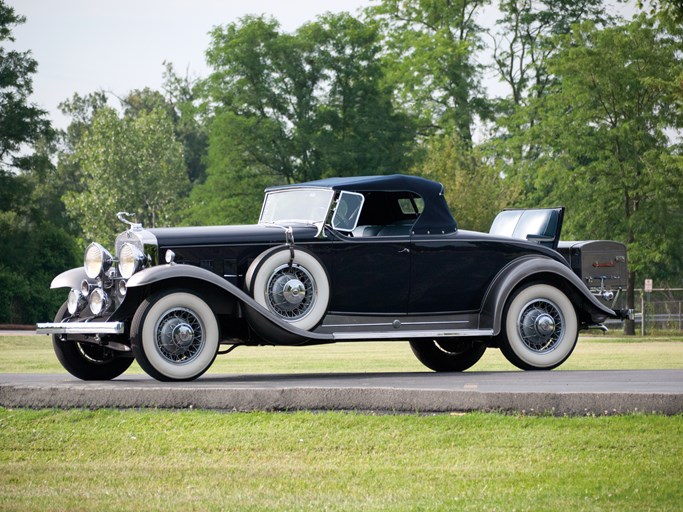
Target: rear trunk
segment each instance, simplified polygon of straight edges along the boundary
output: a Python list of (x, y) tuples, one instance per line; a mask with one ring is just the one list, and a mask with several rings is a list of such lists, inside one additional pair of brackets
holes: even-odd
[(619, 292), (627, 288), (627, 261), (626, 246), (620, 242), (598, 240), (600, 241), (563, 241), (559, 243), (558, 250), (566, 260), (576, 275), (580, 277), (593, 294), (608, 307), (615, 309)]

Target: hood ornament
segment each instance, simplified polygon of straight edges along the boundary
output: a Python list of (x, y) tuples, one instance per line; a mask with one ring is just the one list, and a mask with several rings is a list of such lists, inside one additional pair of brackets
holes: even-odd
[(118, 220), (130, 226), (130, 230), (135, 231), (142, 230), (142, 224), (132, 222), (124, 217), (134, 216), (136, 214), (125, 212), (118, 212), (117, 215)]

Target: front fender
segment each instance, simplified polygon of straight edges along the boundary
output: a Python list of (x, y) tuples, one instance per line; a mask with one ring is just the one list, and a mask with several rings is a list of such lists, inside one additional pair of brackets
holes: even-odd
[(595, 298), (581, 280), (570, 268), (555, 260), (542, 256), (527, 256), (513, 261), (501, 270), (494, 279), (483, 300), (480, 328), (492, 328), (495, 335), (499, 334), (501, 329), (503, 312), (510, 296), (516, 287), (521, 283), (537, 275), (548, 274), (559, 277), (570, 287), (583, 297), (588, 304), (584, 308), (596, 322), (601, 322), (605, 318), (618, 316), (613, 310), (606, 307)]
[(88, 279), (83, 267), (77, 267), (63, 272), (55, 277), (52, 281), (50, 287), (51, 289), (64, 288), (62, 287), (74, 288), (80, 291), (82, 280)]
[(133, 275), (127, 282), (127, 288), (135, 288), (178, 278), (187, 278), (210, 283), (229, 294), (241, 303), (242, 307), (247, 308), (254, 312), (263, 323), (251, 327), (266, 340), (274, 343), (289, 344), (297, 344), (312, 340), (323, 343), (333, 341), (332, 335), (315, 333), (303, 330), (293, 326), (281, 319), (257, 302), (253, 298), (238, 287), (210, 271), (196, 266), (179, 264), (167, 264), (147, 268)]

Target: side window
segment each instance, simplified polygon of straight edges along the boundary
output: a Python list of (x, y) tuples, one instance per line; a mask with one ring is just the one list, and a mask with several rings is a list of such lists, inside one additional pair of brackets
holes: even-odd
[(374, 191), (364, 193), (365, 200), (357, 226), (353, 231), (353, 237), (379, 237), (410, 236), (412, 227), (424, 208), (424, 203), (422, 198), (411, 192), (390, 192)]
[(365, 198), (362, 194), (351, 192), (342, 191), (339, 197), (332, 219), (332, 227), (339, 231), (351, 232), (357, 227), (358, 221)]

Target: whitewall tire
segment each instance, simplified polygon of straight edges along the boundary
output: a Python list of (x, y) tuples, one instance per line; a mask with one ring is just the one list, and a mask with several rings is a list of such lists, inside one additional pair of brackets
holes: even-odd
[(311, 330), (319, 324), (326, 314), (330, 296), (330, 287), (327, 273), (318, 259), (306, 251), (295, 249), (293, 259), (290, 266), (291, 253), (289, 248), (283, 248), (263, 254), (253, 262), (246, 274), (247, 288), (257, 303), (265, 307), (278, 317), (301, 330)]
[(563, 292), (553, 286), (544, 284), (535, 284), (522, 289), (513, 295), (506, 309), (503, 319), (503, 334), (500, 344), (500, 348), (508, 360), (517, 367), (527, 370), (549, 370), (562, 364), (571, 354), (575, 347), (578, 337), (578, 320), (573, 304)]
[(136, 360), (147, 373), (158, 380), (173, 381), (193, 380), (203, 374), (212, 364), (217, 354), (220, 337), (218, 322), (210, 306), (200, 297), (189, 291), (166, 291), (146, 299), (138, 308), (131, 327), (131, 343)]

